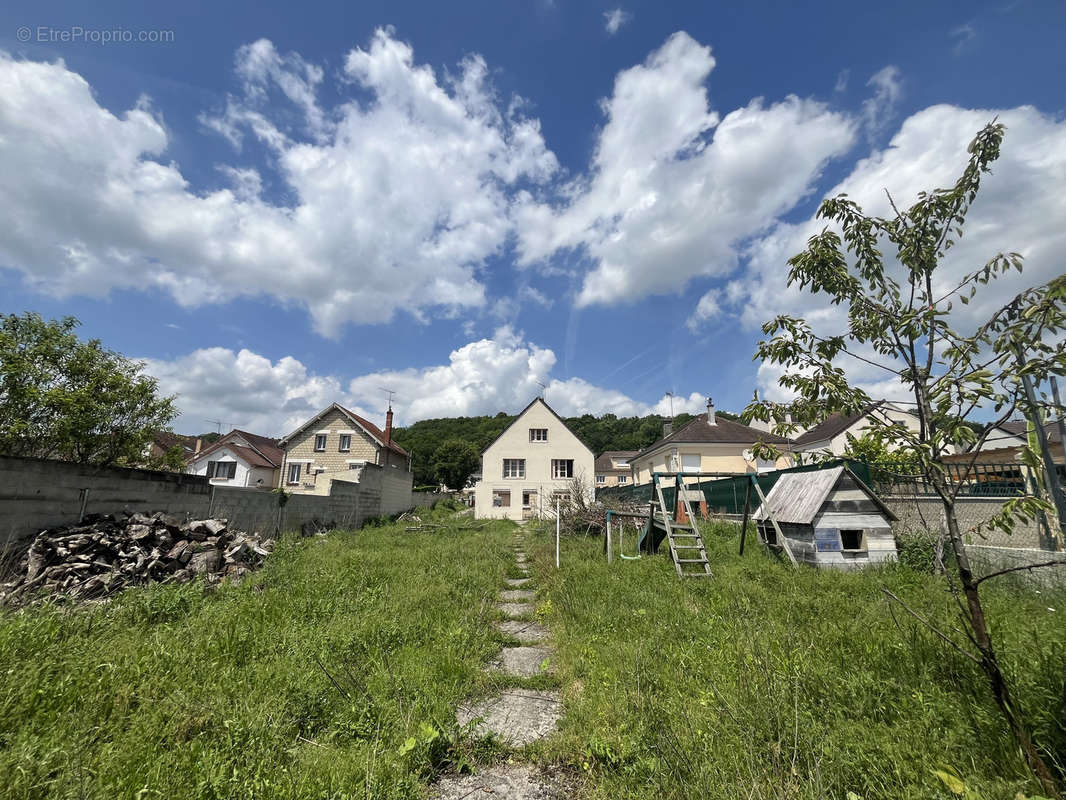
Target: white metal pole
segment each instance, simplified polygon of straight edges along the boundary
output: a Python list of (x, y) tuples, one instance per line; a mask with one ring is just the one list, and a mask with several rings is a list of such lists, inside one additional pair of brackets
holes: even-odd
[(611, 530), (610, 518), (608, 516), (606, 524), (606, 534), (607, 538), (606, 542), (608, 563), (612, 563), (612, 553)]
[(560, 516), (560, 501), (557, 499), (556, 518), (556, 567), (559, 568), (560, 564), (560, 529), (561, 525)]

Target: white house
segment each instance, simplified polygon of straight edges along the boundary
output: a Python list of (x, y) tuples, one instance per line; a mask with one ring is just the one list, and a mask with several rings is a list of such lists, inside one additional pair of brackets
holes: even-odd
[(198, 453), (187, 464), (186, 473), (207, 476), (211, 484), (271, 489), (278, 486), (279, 474), (284, 454), (277, 445), (277, 440), (235, 429)]
[[(794, 440), (794, 451), (803, 453), (827, 452), (835, 456), (842, 456), (848, 450), (848, 434), (859, 439), (871, 426), (871, 419), (889, 422), (914, 433), (920, 431), (920, 423), (917, 415), (906, 409), (887, 401), (882, 400), (873, 402), (857, 414), (846, 416), (836, 413), (832, 414), (823, 422), (811, 428)], [(895, 449), (892, 443), (885, 443), (889, 450)]]
[(482, 455), (482, 480), (475, 486), (475, 517), (480, 518), (505, 518), (517, 520), (551, 514), (557, 501), (569, 502), (575, 478), (579, 479), (588, 501), (592, 501), (594, 494), (594, 453), (568, 428), (564, 422), (541, 398), (537, 398), (518, 415), (517, 419), (486, 448)]

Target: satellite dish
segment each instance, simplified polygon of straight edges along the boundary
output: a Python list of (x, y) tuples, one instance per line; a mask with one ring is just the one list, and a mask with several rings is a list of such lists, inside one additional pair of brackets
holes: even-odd
[(745, 461), (754, 461), (754, 454), (751, 449), (747, 449), (742, 452), (742, 456)]

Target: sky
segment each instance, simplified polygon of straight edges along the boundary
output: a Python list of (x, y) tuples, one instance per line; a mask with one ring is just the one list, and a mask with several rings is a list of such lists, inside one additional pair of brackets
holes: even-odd
[[(888, 213), (886, 189), (899, 203), (955, 181), (974, 133), (995, 117), (1008, 126), (1003, 153), (971, 211), (966, 234), (944, 264), (945, 283), (1006, 250), (1023, 253), (1026, 267), (954, 313), (964, 328), (1012, 293), (1066, 271), (1066, 123), (1061, 78), (1066, 72), (1066, 3), (1019, 0), (984, 3), (571, 2), (361, 3), (34, 3), (14, 1), (0, 9), (0, 312), (78, 317), (82, 334), (143, 362), (182, 409), (174, 430), (189, 433), (236, 427), (278, 436), (335, 400), (381, 422), (391, 389), (397, 425), (432, 417), (518, 412), (540, 392), (561, 415), (695, 412), (712, 396), (718, 408), (739, 411), (753, 395), (786, 400), (773, 368), (752, 361), (762, 323), (782, 312), (804, 317), (820, 331), (841, 324), (840, 310), (786, 285), (787, 262), (822, 225), (814, 216), (821, 199), (845, 191), (871, 213)], [(875, 396), (897, 397), (899, 386), (852, 363), (849, 375)]]

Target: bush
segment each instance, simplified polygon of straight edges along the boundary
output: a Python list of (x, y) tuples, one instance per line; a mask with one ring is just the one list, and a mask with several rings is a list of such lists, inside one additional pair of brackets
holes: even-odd
[(936, 571), (936, 557), (937, 535), (927, 531), (913, 531), (896, 535), (896, 541), (899, 564), (921, 573), (932, 574)]

